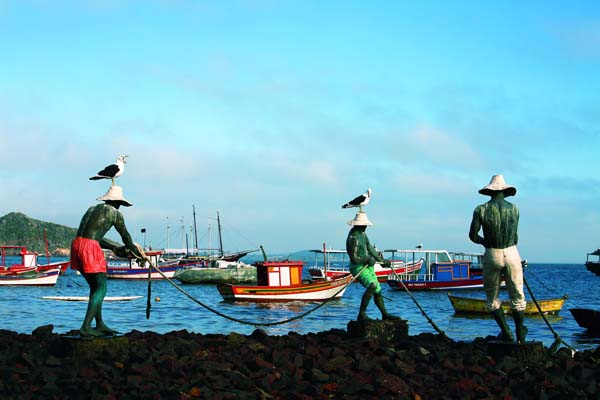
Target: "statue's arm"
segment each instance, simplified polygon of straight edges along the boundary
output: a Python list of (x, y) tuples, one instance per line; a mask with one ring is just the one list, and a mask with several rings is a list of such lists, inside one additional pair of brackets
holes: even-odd
[[(115, 228), (120, 235), (124, 243), (124, 247), (130, 251), (134, 256), (141, 259), (144, 258), (144, 254), (141, 253), (132, 239), (126, 227), (123, 215), (118, 211), (115, 223)], [(118, 251), (122, 251), (125, 249), (121, 249)]]
[(353, 235), (348, 238), (347, 243), (347, 248), (350, 261), (355, 264), (359, 264), (361, 263), (359, 259), (359, 242), (356, 236)]
[(376, 261), (380, 262), (384, 262), (385, 260), (379, 252), (373, 247), (367, 237), (367, 248), (370, 255)]
[(479, 207), (474, 211), (471, 223), (469, 233), (469, 237), (472, 242), (486, 246), (485, 245), (485, 240), (482, 236), (478, 235), (481, 228), (481, 221), (479, 213)]

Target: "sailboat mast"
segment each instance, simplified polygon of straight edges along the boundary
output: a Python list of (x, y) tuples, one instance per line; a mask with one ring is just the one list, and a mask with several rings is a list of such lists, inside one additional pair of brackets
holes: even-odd
[(220, 218), (218, 210), (217, 212), (217, 216), (218, 228), (219, 238), (220, 252), (220, 256), (223, 257), (224, 253), (223, 249), (222, 236)]
[(198, 244), (197, 229), (196, 220), (195, 205), (193, 205), (193, 212), (194, 230), (194, 235), (195, 251), (198, 252)]

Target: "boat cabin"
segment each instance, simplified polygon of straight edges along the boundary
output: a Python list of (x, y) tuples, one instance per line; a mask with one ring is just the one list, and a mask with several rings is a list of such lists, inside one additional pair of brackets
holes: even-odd
[(304, 262), (300, 261), (285, 260), (283, 261), (265, 261), (255, 263), (257, 276), (257, 286), (270, 286), (272, 287), (302, 285), (302, 273)]
[(435, 280), (443, 280), (447, 281), (461, 279), (470, 279), (470, 261), (459, 260), (451, 262), (447, 262), (433, 263), (431, 267), (432, 279)]
[(15, 260), (17, 259), (20, 261), (15, 261), (11, 263), (21, 266), (28, 267), (37, 267), (37, 253), (30, 251), (24, 246), (0, 246), (1, 262), (1, 266), (6, 266), (9, 261), (8, 258), (10, 257)]

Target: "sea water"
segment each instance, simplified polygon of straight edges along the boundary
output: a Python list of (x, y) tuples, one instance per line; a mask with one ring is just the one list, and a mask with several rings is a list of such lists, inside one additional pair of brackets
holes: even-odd
[[(151, 304), (150, 319), (146, 318), (148, 282), (143, 280), (110, 280), (108, 282), (108, 296), (143, 296), (139, 299), (128, 301), (105, 301), (103, 305), (104, 320), (112, 328), (124, 333), (134, 330), (162, 333), (179, 330), (205, 334), (227, 334), (233, 332), (247, 335), (259, 328), (272, 335), (283, 335), (293, 331), (300, 334), (346, 328), (349, 321), (356, 319), (364, 289), (360, 284), (354, 283), (350, 285), (341, 299), (332, 301), (303, 317), (288, 323), (265, 326), (261, 324), (284, 321), (311, 310), (318, 306), (316, 302), (266, 303), (224, 302), (215, 285), (180, 285), (182, 289), (198, 302), (193, 301), (164, 280), (151, 281)], [(86, 312), (87, 302), (71, 302), (41, 299), (45, 296), (88, 296), (89, 289), (83, 277), (70, 270), (60, 276), (56, 285), (51, 287), (17, 286), (0, 286), (0, 328), (28, 334), (39, 326), (53, 324), (55, 333), (63, 333), (79, 328)], [(591, 335), (577, 324), (568, 308), (591, 308), (600, 310), (600, 277), (590, 272), (581, 264), (530, 264), (525, 271), (525, 277), (537, 300), (567, 295), (568, 299), (559, 315), (546, 317), (550, 325), (565, 342), (579, 350), (596, 348), (600, 343), (600, 338)], [(409, 321), (409, 335), (436, 331), (416, 305), (415, 300), (437, 327), (453, 340), (470, 342), (475, 338), (498, 334), (499, 329), (494, 320), (489, 316), (467, 317), (455, 314), (445, 291), (412, 292), (412, 297), (406, 292), (391, 289), (386, 283), (381, 283), (388, 311)], [(540, 341), (549, 347), (556, 338), (541, 316), (526, 317), (526, 325), (529, 329), (528, 340)], [(484, 298), (483, 289), (453, 290), (454, 295)], [(367, 312), (371, 318), (380, 318), (380, 313), (372, 301)], [(213, 311), (243, 321), (236, 322), (219, 315)], [(525, 287), (526, 298), (530, 301), (531, 297)], [(508, 317), (509, 325), (513, 327), (512, 318)], [(508, 295), (503, 290), (502, 298)]]

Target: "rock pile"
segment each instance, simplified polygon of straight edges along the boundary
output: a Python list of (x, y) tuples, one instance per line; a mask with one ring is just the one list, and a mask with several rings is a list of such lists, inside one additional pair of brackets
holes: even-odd
[(372, 339), (355, 339), (341, 329), (303, 335), (292, 333), (282, 336), (270, 336), (260, 329), (247, 336), (233, 333), (228, 335), (196, 334), (183, 330), (162, 334), (134, 331), (118, 338), (114, 351), (99, 351), (88, 359), (72, 351), (80, 340), (52, 333), (52, 326), (39, 327), (30, 336), (0, 329), (0, 398), (5, 399), (212, 399), (459, 399), (580, 399), (600, 397), (600, 349), (582, 351), (573, 355), (565, 348), (552, 355), (545, 349), (543, 357), (522, 361), (509, 357), (494, 360), (487, 352), (489, 338), (477, 338), (471, 343), (450, 341), (438, 335), (424, 334), (408, 337), (395, 343), (384, 344)]

